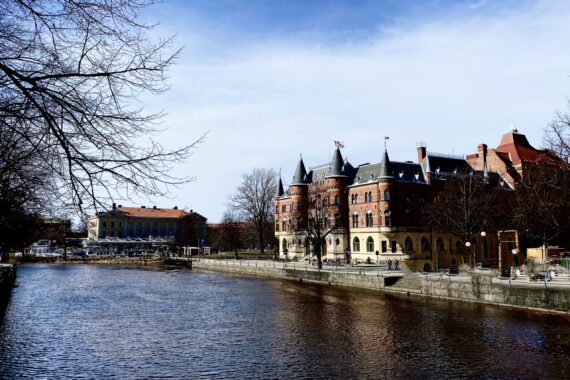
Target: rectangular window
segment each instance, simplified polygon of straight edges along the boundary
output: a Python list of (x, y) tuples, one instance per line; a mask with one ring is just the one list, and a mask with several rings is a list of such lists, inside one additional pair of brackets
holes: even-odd
[(381, 243), (382, 249), (382, 253), (386, 253), (387, 251), (387, 241), (383, 240)]
[(392, 253), (396, 253), (397, 251), (397, 241), (393, 240), (391, 242), (391, 251)]

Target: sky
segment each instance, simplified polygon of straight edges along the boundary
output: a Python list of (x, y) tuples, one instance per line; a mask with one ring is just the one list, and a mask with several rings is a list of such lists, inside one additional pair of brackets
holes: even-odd
[[(192, 142), (206, 132), (208, 136), (189, 160), (176, 166), (173, 174), (195, 177), (194, 181), (172, 190), (170, 198), (151, 200), (159, 207), (179, 206), (199, 212), (214, 224), (221, 220), (229, 195), (235, 192), (243, 176), (256, 168), (271, 168), (281, 173), (285, 187), (289, 184), (301, 153), (307, 167), (325, 164), (329, 159), (333, 139), (344, 142), (343, 155), (354, 165), (380, 161), (384, 148), (384, 137), (388, 135), (387, 147), (391, 160), (417, 160), (416, 143), (425, 141), (428, 151), (463, 155), (476, 152), (478, 143), (499, 146), (500, 136), (515, 127), (536, 147), (542, 147), (543, 131), (557, 111), (570, 111), (567, 100), (570, 93), (570, 1), (444, 1), (291, 0), (283, 1), (257, 0), (165, 0), (147, 11), (142, 19), (158, 23), (151, 38), (176, 35), (175, 46), (184, 46), (181, 56), (169, 73), (171, 89), (165, 95), (144, 97), (143, 102), (149, 111), (163, 110), (167, 113), (162, 126), (168, 129), (157, 137), (164, 146), (173, 148)], [(142, 205), (150, 202), (134, 199)]]

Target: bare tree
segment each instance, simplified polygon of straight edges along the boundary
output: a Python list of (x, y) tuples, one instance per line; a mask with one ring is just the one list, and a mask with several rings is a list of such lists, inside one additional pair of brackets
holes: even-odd
[(322, 270), (322, 250), (326, 237), (333, 232), (342, 233), (343, 231), (342, 220), (334, 217), (337, 212), (338, 205), (331, 205), (329, 200), (324, 182), (315, 182), (309, 187), (308, 202), (299, 204), (292, 213), (292, 230), (297, 234), (303, 235), (307, 242), (312, 246), (313, 252), (317, 259), (318, 268)]
[(527, 166), (523, 180), (517, 185), (513, 208), (513, 219), (524, 237), (537, 242), (541, 242), (546, 249), (554, 240), (569, 244), (568, 237), (570, 233), (570, 177), (568, 165), (561, 161), (559, 165), (544, 165), (536, 164)]
[(544, 139), (546, 147), (553, 151), (561, 157), (565, 159), (566, 163), (570, 163), (570, 114), (558, 112), (555, 117), (555, 119), (545, 128), (545, 137)]
[(106, 202), (102, 198), (129, 197), (133, 194), (153, 196), (166, 194), (170, 187), (191, 180), (173, 176), (171, 170), (173, 164), (188, 157), (201, 139), (174, 150), (167, 150), (151, 137), (160, 131), (157, 124), (162, 114), (146, 114), (138, 100), (143, 93), (159, 94), (166, 90), (166, 71), (179, 54), (179, 50), (170, 51), (171, 38), (152, 43), (147, 37), (154, 26), (139, 23), (139, 13), (155, 1), (151, 0), (105, 0), (83, 1), (59, 0), (3, 0), (0, 5), (0, 129), (11, 132), (14, 138), (24, 145), (37, 164), (49, 172), (50, 184), (43, 189), (57, 194), (56, 199), (80, 209), (101, 206)]
[(244, 224), (239, 220), (239, 215), (235, 213), (232, 209), (229, 209), (224, 212), (223, 218), (222, 218), (220, 239), (223, 245), (229, 250), (234, 251), (236, 260), (239, 259), (238, 249), (243, 248), (243, 241), (242, 236), (244, 228)]
[(269, 225), (273, 226), (273, 203), (277, 181), (277, 175), (273, 169), (261, 169), (255, 168), (251, 174), (244, 174), (242, 178), (242, 183), (239, 185), (235, 194), (229, 197), (229, 207), (241, 217), (244, 221), (252, 223), (255, 227), (261, 252), (264, 253), (265, 244), (264, 233)]
[(470, 242), (477, 234), (485, 229), (494, 227), (498, 214), (496, 189), (480, 174), (469, 171), (458, 171), (454, 176), (435, 184), (432, 191), (430, 203), (426, 208), (425, 216), (427, 224), (435, 230), (450, 232), (461, 237), (464, 243)]

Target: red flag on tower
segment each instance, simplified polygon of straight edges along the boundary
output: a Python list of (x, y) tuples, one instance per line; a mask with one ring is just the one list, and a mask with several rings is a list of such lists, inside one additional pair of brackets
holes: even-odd
[(333, 140), (333, 142), (336, 148), (344, 148), (344, 143), (338, 140)]

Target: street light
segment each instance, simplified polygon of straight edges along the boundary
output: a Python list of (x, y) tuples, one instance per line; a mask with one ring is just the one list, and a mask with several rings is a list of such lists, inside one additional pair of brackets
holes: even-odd
[[(485, 231), (481, 231), (480, 236), (481, 234), (481, 247), (482, 251), (481, 258), (481, 262), (483, 262), (484, 255), (484, 251), (483, 251), (485, 246), (483, 242), (483, 240), (486, 236), (487, 235)], [(474, 263), (475, 261), (475, 252), (474, 254)]]
[[(513, 266), (511, 268), (515, 267), (515, 279), (516, 277), (516, 273), (515, 260), (518, 261), (517, 258), (518, 249), (516, 248), (515, 248), (511, 251), (513, 255)], [(512, 276), (512, 268), (511, 270), (511, 278)]]
[[(468, 240), (465, 244), (466, 248), (469, 249), (470, 249), (471, 245), (471, 242), (469, 241)], [(474, 267), (474, 261), (473, 263), (473, 269)]]

